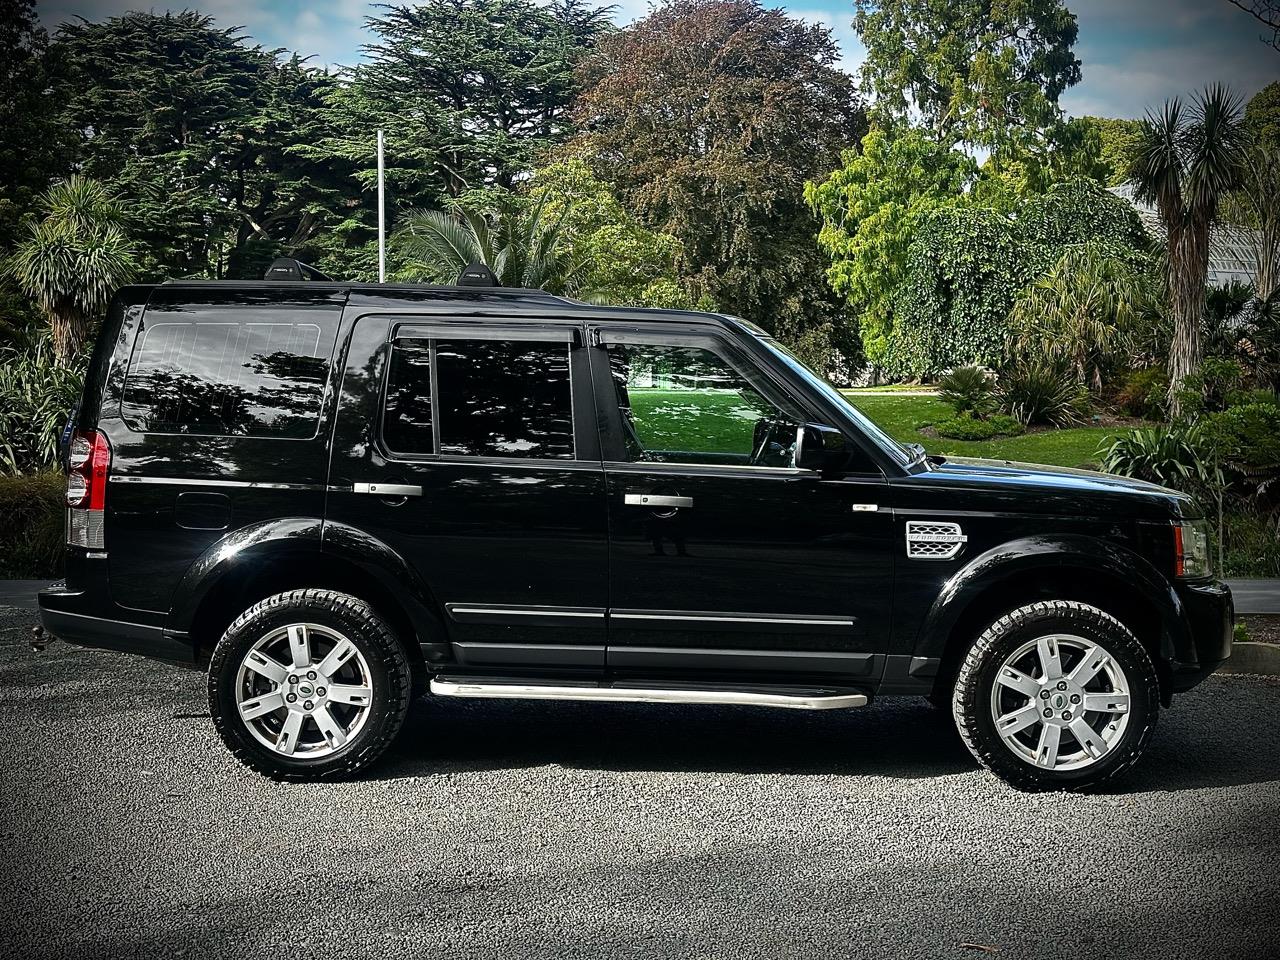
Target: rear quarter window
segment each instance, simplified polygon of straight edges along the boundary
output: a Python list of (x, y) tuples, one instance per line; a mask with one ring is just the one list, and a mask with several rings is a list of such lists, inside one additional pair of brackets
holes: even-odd
[(148, 307), (139, 325), (123, 388), (121, 414), (128, 428), (140, 432), (227, 436), (256, 436), (303, 439), (315, 437), (341, 310), (341, 304), (238, 303), (175, 303)]

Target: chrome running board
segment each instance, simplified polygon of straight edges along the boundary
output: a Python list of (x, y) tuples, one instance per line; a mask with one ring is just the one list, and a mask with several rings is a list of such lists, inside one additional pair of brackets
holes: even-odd
[(865, 706), (869, 702), (866, 694), (844, 691), (807, 691), (783, 692), (777, 689), (756, 691), (736, 689), (681, 689), (588, 685), (546, 685), (440, 677), (431, 680), (430, 691), (433, 695), (447, 697), (564, 700), (610, 702), (741, 705), (810, 710), (845, 709)]

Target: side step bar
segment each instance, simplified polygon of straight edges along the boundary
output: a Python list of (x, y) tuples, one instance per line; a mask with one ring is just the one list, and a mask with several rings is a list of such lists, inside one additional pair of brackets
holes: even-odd
[(447, 697), (568, 700), (608, 702), (741, 705), (810, 710), (844, 709), (866, 706), (869, 698), (864, 694), (848, 691), (797, 690), (788, 693), (779, 688), (757, 691), (738, 689), (673, 689), (621, 686), (533, 684), (438, 677), (431, 680), (430, 691), (433, 695)]

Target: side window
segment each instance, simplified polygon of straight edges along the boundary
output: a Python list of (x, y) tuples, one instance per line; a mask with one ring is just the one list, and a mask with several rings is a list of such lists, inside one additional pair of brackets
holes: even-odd
[(750, 378), (719, 353), (706, 347), (625, 342), (607, 343), (611, 372), (620, 409), (627, 455), (629, 461), (785, 467), (793, 467), (797, 423), (802, 419), (796, 410), (784, 410), (766, 397)]
[(121, 412), (126, 424), (135, 431), (220, 436), (266, 436), (301, 439), (315, 437), (340, 309), (326, 307), (213, 304), (184, 304), (146, 310), (139, 330), (124, 383)]
[(393, 344), (383, 411), (383, 439), (389, 450), (395, 453), (552, 459), (574, 458), (569, 342), (520, 339), (472, 339), (452, 335), (446, 338), (401, 338)]

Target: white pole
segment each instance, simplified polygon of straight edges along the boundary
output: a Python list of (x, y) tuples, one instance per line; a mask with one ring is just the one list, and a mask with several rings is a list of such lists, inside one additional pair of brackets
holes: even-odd
[(377, 189), (378, 211), (378, 245), (379, 283), (385, 283), (385, 206), (384, 183), (384, 133), (380, 128), (377, 132)]

